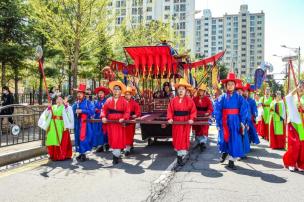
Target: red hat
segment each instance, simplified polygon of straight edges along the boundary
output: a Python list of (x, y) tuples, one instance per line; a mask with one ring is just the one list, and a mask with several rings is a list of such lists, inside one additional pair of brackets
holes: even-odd
[(76, 89), (74, 89), (74, 91), (86, 93), (86, 84), (82, 83), (80, 83), (78, 88)]
[(232, 81), (236, 83), (239, 82), (241, 82), (241, 80), (237, 78), (235, 74), (233, 73), (235, 72), (229, 72), (226, 79), (221, 80), (221, 83), (224, 84), (228, 82), (228, 81)]
[(96, 88), (95, 87), (94, 93), (97, 94), (101, 91), (103, 91), (105, 95), (107, 95), (111, 92), (110, 91), (108, 88), (101, 86)]
[(243, 86), (243, 91), (248, 90), (249, 92), (253, 92), (255, 90), (251, 89), (251, 86), (248, 82), (247, 84)]
[(235, 89), (237, 90), (242, 89), (240, 90), (244, 90), (244, 86), (242, 85), (242, 81), (240, 80), (238, 81), (236, 81), (236, 85)]

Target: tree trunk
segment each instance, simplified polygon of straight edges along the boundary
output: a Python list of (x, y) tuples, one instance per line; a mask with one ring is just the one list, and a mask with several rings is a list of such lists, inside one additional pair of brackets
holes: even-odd
[(6, 66), (5, 62), (2, 62), (2, 69), (1, 67), (2, 71), (2, 72), (1, 76), (2, 74), (1, 79), (1, 85), (3, 88), (6, 84), (6, 68), (5, 64)]
[(14, 103), (17, 104), (19, 103), (19, 99), (18, 88), (19, 74), (18, 76), (19, 71), (18, 73), (18, 68), (16, 67), (14, 67), (14, 75), (15, 89), (15, 98)]
[(73, 78), (73, 88), (77, 88), (77, 80), (78, 68), (78, 64), (80, 49), (80, 24), (82, 23), (81, 14), (81, 8), (80, 1), (78, 0), (77, 10), (76, 19), (75, 39), (74, 44), (74, 48), (72, 64)]
[(68, 73), (68, 92), (69, 90), (68, 94), (71, 95), (72, 95), (72, 73), (71, 69), (72, 71), (71, 60), (69, 60), (68, 65), (68, 70), (69, 68)]

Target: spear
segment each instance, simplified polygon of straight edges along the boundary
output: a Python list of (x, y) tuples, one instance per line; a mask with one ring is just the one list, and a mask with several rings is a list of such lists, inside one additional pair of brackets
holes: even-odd
[[(47, 84), (45, 75), (44, 70), (43, 61), (44, 63), (43, 52), (42, 47), (38, 45), (36, 48), (36, 58), (38, 62), (39, 66), (39, 69), (42, 75), (44, 83), (45, 89), (47, 96), (49, 105), (50, 103), (51, 105), (51, 99), (49, 93)], [(59, 145), (60, 151), (61, 153), (61, 145), (59, 139), (58, 131), (56, 123), (57, 122), (53, 119), (52, 119), (54, 124), (56, 135), (57, 140)], [(52, 117), (54, 116), (53, 110), (51, 106), (50, 109)]]

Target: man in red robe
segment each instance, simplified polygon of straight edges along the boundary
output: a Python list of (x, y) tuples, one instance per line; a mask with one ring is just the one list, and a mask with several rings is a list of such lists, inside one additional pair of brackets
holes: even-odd
[(183, 165), (183, 156), (185, 156), (190, 145), (190, 135), (191, 125), (196, 117), (197, 112), (194, 101), (190, 97), (186, 96), (186, 89), (191, 86), (182, 78), (179, 83), (175, 85), (178, 92), (178, 96), (173, 98), (168, 105), (167, 114), (168, 123), (171, 124), (177, 121), (183, 121), (188, 122), (188, 124), (178, 125), (172, 125), (172, 132), (173, 144), (174, 148), (177, 152), (177, 161), (178, 165)]
[[(198, 116), (207, 117), (211, 115), (213, 111), (213, 106), (211, 101), (209, 97), (206, 93), (207, 86), (204, 84), (202, 84), (198, 90), (198, 96), (194, 97), (194, 99), (193, 99), (196, 106)], [(203, 152), (206, 147), (207, 140), (208, 136), (209, 125), (202, 125), (200, 126), (194, 126), (195, 134), (197, 140), (199, 144), (201, 152)]]
[[(141, 110), (139, 104), (131, 97), (134, 96), (136, 94), (136, 90), (134, 88), (128, 87), (127, 88), (124, 94), (125, 94), (125, 98), (129, 104), (130, 112), (130, 117), (133, 119), (135, 119), (141, 116)], [(137, 124), (127, 124), (126, 129), (126, 141), (125, 156), (127, 156), (130, 154), (131, 150), (131, 148), (133, 148), (134, 137), (135, 133), (135, 125)]]
[[(118, 81), (112, 81), (109, 86), (113, 93), (113, 97), (109, 98), (104, 105), (101, 114), (102, 122), (106, 123), (106, 129), (108, 136), (109, 145), (112, 150), (113, 158), (113, 165), (118, 164), (121, 154), (121, 150), (125, 149), (126, 143), (126, 139), (125, 128), (122, 124), (123, 121), (129, 119), (130, 113), (129, 105), (125, 98), (120, 95), (125, 92), (126, 86), (122, 82)], [(108, 120), (114, 120), (120, 123), (107, 123)]]

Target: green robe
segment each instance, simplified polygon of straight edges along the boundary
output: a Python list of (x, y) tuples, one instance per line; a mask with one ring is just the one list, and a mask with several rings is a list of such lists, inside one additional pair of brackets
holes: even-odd
[[(274, 135), (283, 135), (284, 133), (284, 127), (285, 111), (284, 102), (282, 101), (278, 102), (275, 100), (271, 103), (270, 108), (270, 118), (273, 122), (274, 131)], [(277, 103), (279, 107), (279, 113), (276, 112), (275, 107)], [(269, 125), (270, 127), (270, 122)]]
[[(303, 123), (299, 123), (300, 124), (294, 123), (292, 123), (292, 124), (298, 133), (299, 135), (299, 137), (301, 141), (304, 141), (304, 128)], [(300, 100), (301, 103), (304, 107), (304, 95), (303, 95)], [(302, 117), (302, 122), (303, 122), (304, 115), (302, 114), (304, 113), (300, 114)]]
[[(50, 124), (46, 139), (46, 146), (59, 146), (60, 144), (58, 141), (55, 128), (54, 121), (56, 122), (56, 125), (58, 133), (59, 140), (61, 143), (62, 136), (64, 129), (64, 121), (58, 119), (54, 120), (52, 118)], [(59, 106), (55, 105), (52, 106), (53, 114), (55, 116), (61, 116), (61, 118), (63, 113), (64, 107), (64, 105)]]
[(265, 123), (265, 124), (269, 124), (270, 116), (270, 104), (271, 104), (273, 100), (271, 96), (267, 99), (266, 99), (265, 95), (264, 97), (260, 98), (260, 103), (262, 103), (264, 105), (269, 105), (267, 106), (263, 106), (263, 111), (264, 109), (263, 115), (263, 119)]

